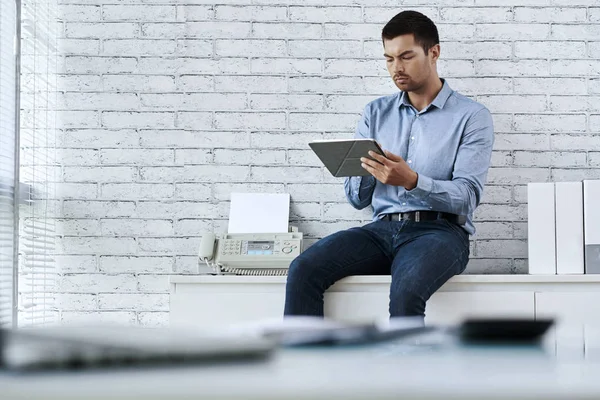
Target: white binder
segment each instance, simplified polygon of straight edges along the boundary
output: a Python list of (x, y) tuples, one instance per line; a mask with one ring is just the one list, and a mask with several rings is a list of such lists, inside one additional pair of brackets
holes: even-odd
[(556, 233), (556, 270), (557, 274), (584, 274), (584, 239), (583, 216), (583, 186), (582, 182), (556, 182), (555, 187)]
[(585, 254), (585, 273), (596, 274), (600, 273), (600, 180), (583, 180), (584, 191), (583, 195), (584, 199), (584, 232)]
[(555, 192), (554, 183), (529, 183), (527, 192), (528, 200), (528, 252), (529, 274), (556, 274), (556, 247), (555, 224)]

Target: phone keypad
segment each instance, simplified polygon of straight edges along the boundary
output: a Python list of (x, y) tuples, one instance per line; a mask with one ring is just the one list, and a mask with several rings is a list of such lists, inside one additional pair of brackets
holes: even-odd
[(223, 255), (239, 255), (240, 251), (241, 241), (235, 240), (225, 240), (223, 245), (222, 252)]

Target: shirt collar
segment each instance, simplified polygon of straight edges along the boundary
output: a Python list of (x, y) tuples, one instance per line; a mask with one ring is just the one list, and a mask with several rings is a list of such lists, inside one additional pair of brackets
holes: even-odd
[[(431, 103), (430, 106), (432, 105), (440, 109), (442, 109), (450, 96), (453, 92), (449, 85), (445, 79), (441, 78), (443, 84), (442, 88), (438, 94)], [(400, 106), (411, 106), (410, 101), (406, 92), (402, 91), (400, 95)], [(430, 108), (428, 106), (426, 109)]]

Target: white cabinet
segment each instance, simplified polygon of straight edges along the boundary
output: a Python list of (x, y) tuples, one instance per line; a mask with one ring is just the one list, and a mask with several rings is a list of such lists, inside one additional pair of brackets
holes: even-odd
[[(531, 293), (519, 292), (438, 292), (433, 295), (426, 305), (426, 322), (447, 324), (458, 322), (464, 318), (472, 316), (522, 316), (533, 318), (534, 314), (534, 298)], [(336, 292), (325, 294), (325, 315), (338, 320), (347, 321), (360, 321), (389, 318), (388, 308), (389, 304), (389, 294), (385, 292)]]
[(233, 282), (207, 281), (184, 280), (184, 282), (174, 283), (172, 278), (171, 283), (170, 308), (170, 325), (189, 325), (201, 327), (219, 327), (231, 324), (274, 318), (282, 315), (285, 296), (283, 285), (264, 284), (259, 282), (242, 284), (238, 281)]
[(536, 318), (553, 318), (560, 324), (552, 330), (550, 340), (555, 342), (556, 356), (568, 360), (574, 357), (583, 357), (596, 361), (600, 359), (599, 349), (600, 333), (600, 294), (597, 287), (586, 287), (576, 291), (559, 291), (535, 292)]
[(434, 294), (427, 303), (426, 310), (426, 322), (431, 323), (440, 323), (447, 324), (456, 323), (467, 317), (504, 317), (508, 316), (533, 318), (535, 314), (534, 297), (532, 293), (526, 292), (511, 291), (491, 292), (477, 292), (473, 291), (457, 292), (445, 292), (441, 291)]
[[(452, 278), (428, 301), (426, 308), (426, 322), (431, 323), (454, 323), (471, 316), (500, 317), (510, 316), (527, 317), (555, 317), (579, 322), (600, 321), (600, 275), (465, 275)], [(171, 276), (170, 318), (172, 325), (191, 325), (207, 328), (252, 321), (281, 318), (285, 297), (285, 277), (217, 276), (188, 276)], [(345, 321), (361, 321), (388, 318), (390, 276), (358, 276), (343, 279), (330, 288), (325, 295), (325, 316)]]
[(598, 287), (595, 292), (586, 291), (582, 290), (577, 292), (543, 292), (535, 293), (535, 299), (537, 312), (536, 315), (540, 317), (553, 317), (558, 319), (562, 322), (573, 322), (577, 323), (592, 322), (600, 323), (600, 293)]
[(171, 295), (170, 306), (170, 325), (192, 325), (202, 327), (216, 327), (228, 325), (234, 323), (250, 322), (262, 319), (270, 319), (283, 315), (284, 293), (203, 293), (200, 287), (197, 293)]
[(388, 309), (389, 293), (382, 291), (380, 292), (330, 292), (325, 294), (324, 301), (324, 312), (327, 317), (342, 321), (362, 321), (389, 317)]

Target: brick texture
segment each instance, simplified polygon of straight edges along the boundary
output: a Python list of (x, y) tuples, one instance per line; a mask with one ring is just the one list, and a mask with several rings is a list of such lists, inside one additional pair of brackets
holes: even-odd
[(289, 192), (292, 197), (292, 222), (306, 234), (308, 244), (330, 233), (369, 221), (370, 210), (357, 211), (345, 202), (341, 180), (332, 179), (306, 145), (312, 139), (351, 136), (365, 102), (396, 91), (385, 70), (379, 34), (384, 23), (403, 8), (423, 11), (438, 24), (442, 41), (440, 73), (457, 90), (487, 105), (495, 117), (496, 143), (485, 196), (476, 214), (477, 235), (472, 240), (468, 273), (522, 273), (526, 264), (526, 184), (533, 181), (570, 180), (600, 177), (600, 28), (600, 9), (596, 0), (525, 0), (501, 2), (489, 0), (406, 0), (400, 8), (391, 0), (352, 1), (348, 0), (196, 0), (191, 4), (172, 1), (61, 0), (62, 58), (59, 80), (61, 182), (58, 192), (62, 207), (58, 262), (62, 275), (57, 285), (62, 321), (107, 321), (155, 326), (168, 322), (168, 273), (194, 273), (195, 255), (203, 231), (225, 231), (231, 191)]

